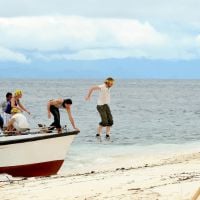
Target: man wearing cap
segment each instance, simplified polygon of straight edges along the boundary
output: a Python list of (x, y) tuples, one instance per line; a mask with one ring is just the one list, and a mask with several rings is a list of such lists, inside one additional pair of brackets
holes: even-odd
[(85, 99), (88, 100), (89, 100), (94, 90), (95, 91), (99, 91), (99, 96), (97, 104), (97, 109), (99, 113), (101, 118), (101, 122), (99, 124), (96, 136), (100, 136), (102, 131), (102, 128), (105, 127), (106, 129), (106, 138), (109, 138), (110, 136), (110, 129), (113, 124), (113, 119), (109, 105), (110, 101), (110, 89), (113, 85), (114, 83), (114, 79), (110, 77), (104, 81), (104, 84), (96, 86), (91, 87), (89, 90), (88, 94)]
[(29, 124), (25, 116), (21, 113), (19, 109), (15, 108), (12, 108), (11, 112), (12, 116), (9, 122), (8, 121), (7, 131), (16, 131), (14, 130), (21, 132), (28, 130), (29, 130)]

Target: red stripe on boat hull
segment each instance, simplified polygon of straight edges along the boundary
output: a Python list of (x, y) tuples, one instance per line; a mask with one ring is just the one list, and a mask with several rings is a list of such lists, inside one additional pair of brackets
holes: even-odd
[(22, 165), (5, 167), (0, 167), (0, 173), (6, 173), (15, 177), (18, 176), (29, 177), (44, 176), (48, 176), (56, 174), (62, 165), (64, 161), (65, 160), (57, 160), (55, 161), (51, 161), (47, 162), (30, 164), (26, 165)]

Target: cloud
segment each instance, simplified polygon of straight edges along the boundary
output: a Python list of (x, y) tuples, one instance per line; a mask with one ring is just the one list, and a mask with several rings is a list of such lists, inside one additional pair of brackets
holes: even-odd
[(196, 38), (197, 45), (200, 47), (200, 34), (198, 34)]
[(95, 47), (103, 48), (112, 46), (119, 47), (129, 47), (141, 45), (159, 45), (165, 42), (165, 37), (154, 29), (148, 22), (142, 23), (136, 20), (122, 19), (95, 19), (79, 17), (30, 17), (8, 18), (0, 18), (0, 36), (4, 39), (0, 41), (1, 45), (9, 47), (20, 48), (44, 51), (48, 51), (61, 50), (68, 47), (71, 50), (90, 48), (97, 48)]
[(199, 44), (198, 46), (200, 35), (188, 32), (172, 32), (162, 31), (147, 21), (144, 22), (134, 19), (104, 18), (92, 18), (76, 16), (36, 16), (34, 17), (26, 17), (0, 18), (0, 46), (3, 52), (1, 56), (1, 60), (15, 60), (18, 62), (29, 62), (34, 59), (47, 61), (58, 60), (93, 60), (115, 58), (136, 58), (159, 59), (182, 59), (186, 60), (200, 58)]
[(115, 0), (53, 0), (31, 0), (27, 1), (23, 0), (0, 0), (0, 16), (4, 17), (29, 16), (62, 15), (74, 15), (83, 16), (91, 18), (103, 18), (101, 17), (110, 18), (127, 18), (152, 21), (165, 21), (172, 22), (176, 21), (183, 22), (189, 22), (199, 21), (200, 15), (199, 8), (200, 4), (200, 0), (187, 0), (189, 1), (181, 0), (170, 0), (166, 1), (156, 0)]
[(29, 63), (30, 61), (24, 54), (14, 51), (12, 51), (8, 49), (1, 47), (0, 48), (0, 61), (12, 61), (22, 63)]
[[(142, 47), (155, 47), (162, 46), (166, 43), (167, 39), (166, 35), (160, 33), (152, 26), (147, 22), (142, 23), (137, 20), (123, 19), (95, 19), (73, 16), (47, 17), (28, 17), (6, 18), (0, 18), (0, 45), (8, 49), (13, 49), (22, 50), (26, 52), (38, 52), (46, 54), (45, 52), (49, 52), (49, 56), (53, 52), (58, 52), (63, 51), (68, 53), (68, 56), (64, 56), (63, 58), (71, 59), (84, 59), (107, 58), (111, 56), (116, 57), (116, 55), (121, 53), (125, 56), (123, 52), (127, 52), (130, 49), (134, 49)], [(136, 50), (132, 51), (130, 52), (138, 52)], [(56, 58), (56, 55), (52, 56)]]

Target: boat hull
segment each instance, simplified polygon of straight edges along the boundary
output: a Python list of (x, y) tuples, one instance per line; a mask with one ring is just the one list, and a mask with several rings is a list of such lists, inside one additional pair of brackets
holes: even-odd
[(62, 165), (64, 161), (67, 152), (69, 148), (71, 143), (78, 132), (72, 132), (61, 134), (45, 134), (21, 136), (13, 136), (5, 138), (0, 140), (0, 173), (6, 173), (15, 176), (31, 177), (40, 176), (48, 176), (56, 174)]
[(23, 165), (12, 166), (4, 167), (0, 167), (0, 173), (5, 173), (13, 176), (14, 177), (20, 177), (18, 176), (29, 177), (46, 176), (51, 176), (49, 175), (57, 174), (57, 173), (62, 165), (64, 161), (65, 160), (55, 160), (57, 161), (52, 161), (40, 163), (31, 164)]

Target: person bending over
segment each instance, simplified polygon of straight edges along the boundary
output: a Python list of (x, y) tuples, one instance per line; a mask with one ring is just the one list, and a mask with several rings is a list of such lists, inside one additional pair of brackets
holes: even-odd
[(60, 119), (60, 114), (59, 109), (65, 109), (67, 113), (72, 126), (74, 129), (79, 131), (79, 130), (76, 126), (73, 118), (71, 112), (72, 100), (70, 99), (63, 99), (59, 98), (61, 99), (52, 100), (48, 101), (47, 108), (48, 116), (49, 120), (51, 118), (51, 114), (53, 115), (54, 119), (53, 123), (51, 124), (49, 129), (52, 130), (55, 128), (57, 129), (58, 133), (60, 133), (62, 132), (61, 128)]

